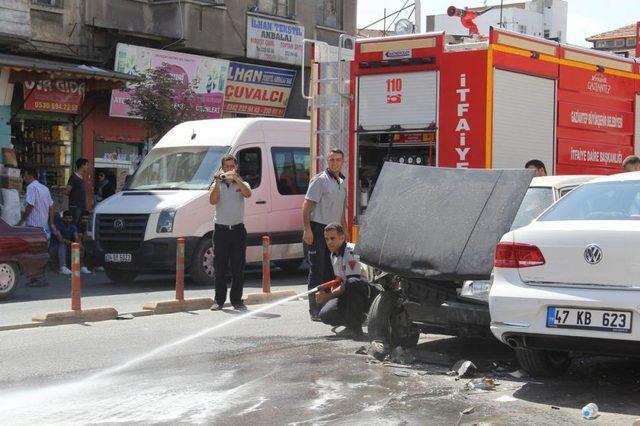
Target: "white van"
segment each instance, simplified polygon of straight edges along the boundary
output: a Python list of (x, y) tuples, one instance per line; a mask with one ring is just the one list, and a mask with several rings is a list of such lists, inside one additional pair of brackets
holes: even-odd
[(123, 191), (98, 204), (95, 210), (93, 230), (98, 254), (104, 255), (106, 275), (115, 282), (130, 282), (141, 272), (175, 271), (176, 241), (178, 237), (186, 238), (185, 255), (187, 271), (197, 283), (210, 284), (213, 278), (213, 256), (212, 239), (215, 207), (209, 204), (209, 189), (222, 156), (228, 153), (234, 154), (239, 161), (239, 173), (252, 187), (252, 197), (246, 200), (244, 221), (247, 231), (247, 263), (259, 262), (262, 258), (262, 236), (271, 236), (271, 259), (283, 269), (297, 269), (303, 257), (302, 234), (303, 226), (301, 209), (309, 178), (309, 121), (303, 120), (260, 118), (236, 118), (186, 122), (173, 127), (150, 151)]

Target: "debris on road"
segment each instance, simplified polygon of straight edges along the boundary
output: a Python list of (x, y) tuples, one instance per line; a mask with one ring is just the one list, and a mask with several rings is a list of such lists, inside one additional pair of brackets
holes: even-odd
[(587, 420), (591, 420), (597, 418), (599, 415), (598, 410), (598, 406), (594, 403), (590, 403), (586, 405), (586, 406), (582, 408), (582, 417)]
[(368, 351), (369, 355), (373, 356), (375, 358), (380, 361), (384, 361), (385, 358), (389, 352), (389, 349), (387, 344), (378, 340), (371, 342)]
[(450, 374), (456, 376), (459, 378), (469, 378), (473, 376), (477, 373), (478, 369), (474, 363), (468, 360), (460, 360), (454, 364), (452, 370), (456, 374)]
[(361, 355), (368, 355), (368, 351), (366, 346), (362, 346), (354, 353)]
[(495, 399), (496, 402), (513, 402), (517, 401), (517, 398), (514, 397), (509, 395), (504, 395)]
[(389, 357), (392, 362), (405, 365), (413, 364), (417, 360), (413, 354), (410, 350), (404, 350), (401, 346), (397, 346), (392, 352)]
[(404, 370), (399, 370), (401, 371), (394, 371), (394, 375), (398, 376), (399, 377), (409, 377), (409, 372), (408, 372)]
[(517, 370), (515, 371), (507, 373), (512, 377), (515, 378), (523, 378), (528, 377), (528, 375), (525, 371), (521, 370)]
[(456, 424), (456, 426), (458, 426), (461, 424), (462, 420), (462, 419), (465, 415), (469, 415), (475, 412), (475, 407), (471, 406), (473, 407), (469, 407), (460, 412), (460, 416)]
[(489, 391), (494, 389), (496, 385), (494, 379), (484, 378), (476, 379), (469, 382), (465, 385), (465, 389), (470, 390), (482, 390)]

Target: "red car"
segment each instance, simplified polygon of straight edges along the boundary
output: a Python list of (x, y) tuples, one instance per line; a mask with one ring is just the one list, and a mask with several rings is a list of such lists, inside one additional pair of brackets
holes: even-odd
[(49, 258), (47, 237), (43, 229), (35, 228), (10, 226), (0, 218), (0, 299), (8, 298), (16, 289), (21, 276), (34, 277), (44, 273)]

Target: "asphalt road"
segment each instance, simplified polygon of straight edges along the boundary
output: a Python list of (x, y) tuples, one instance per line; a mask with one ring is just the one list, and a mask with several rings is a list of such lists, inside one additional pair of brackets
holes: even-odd
[[(0, 410), (3, 424), (253, 424), (456, 424), (460, 418), (463, 424), (581, 424), (580, 408), (588, 402), (597, 402), (603, 414), (593, 424), (630, 424), (640, 413), (640, 372), (635, 361), (604, 358), (577, 360), (568, 375), (552, 380), (517, 379), (505, 374), (513, 361), (509, 350), (496, 341), (474, 341), (438, 336), (423, 336), (417, 356), (420, 362), (407, 367), (380, 364), (354, 352), (364, 343), (332, 339), (329, 327), (308, 321), (305, 301), (294, 301), (257, 313), (266, 306), (250, 306), (254, 316), (243, 317), (231, 309), (220, 312), (203, 311), (85, 324), (0, 332)], [(469, 379), (456, 380), (445, 373), (460, 358), (473, 360), (484, 373), (496, 375), (497, 386), (495, 391), (465, 391)], [(494, 363), (505, 367), (505, 372), (496, 373)], [(474, 406), (473, 413), (461, 416), (460, 412)]]

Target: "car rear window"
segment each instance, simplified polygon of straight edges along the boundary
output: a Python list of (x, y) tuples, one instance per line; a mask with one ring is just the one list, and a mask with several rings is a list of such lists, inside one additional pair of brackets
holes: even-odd
[(620, 181), (596, 183), (583, 185), (573, 191), (559, 201), (542, 216), (539, 221), (599, 220), (635, 220), (640, 219), (640, 181)]
[(553, 203), (553, 189), (549, 187), (530, 187), (527, 191), (518, 211), (511, 227), (512, 230), (522, 227), (528, 224)]

